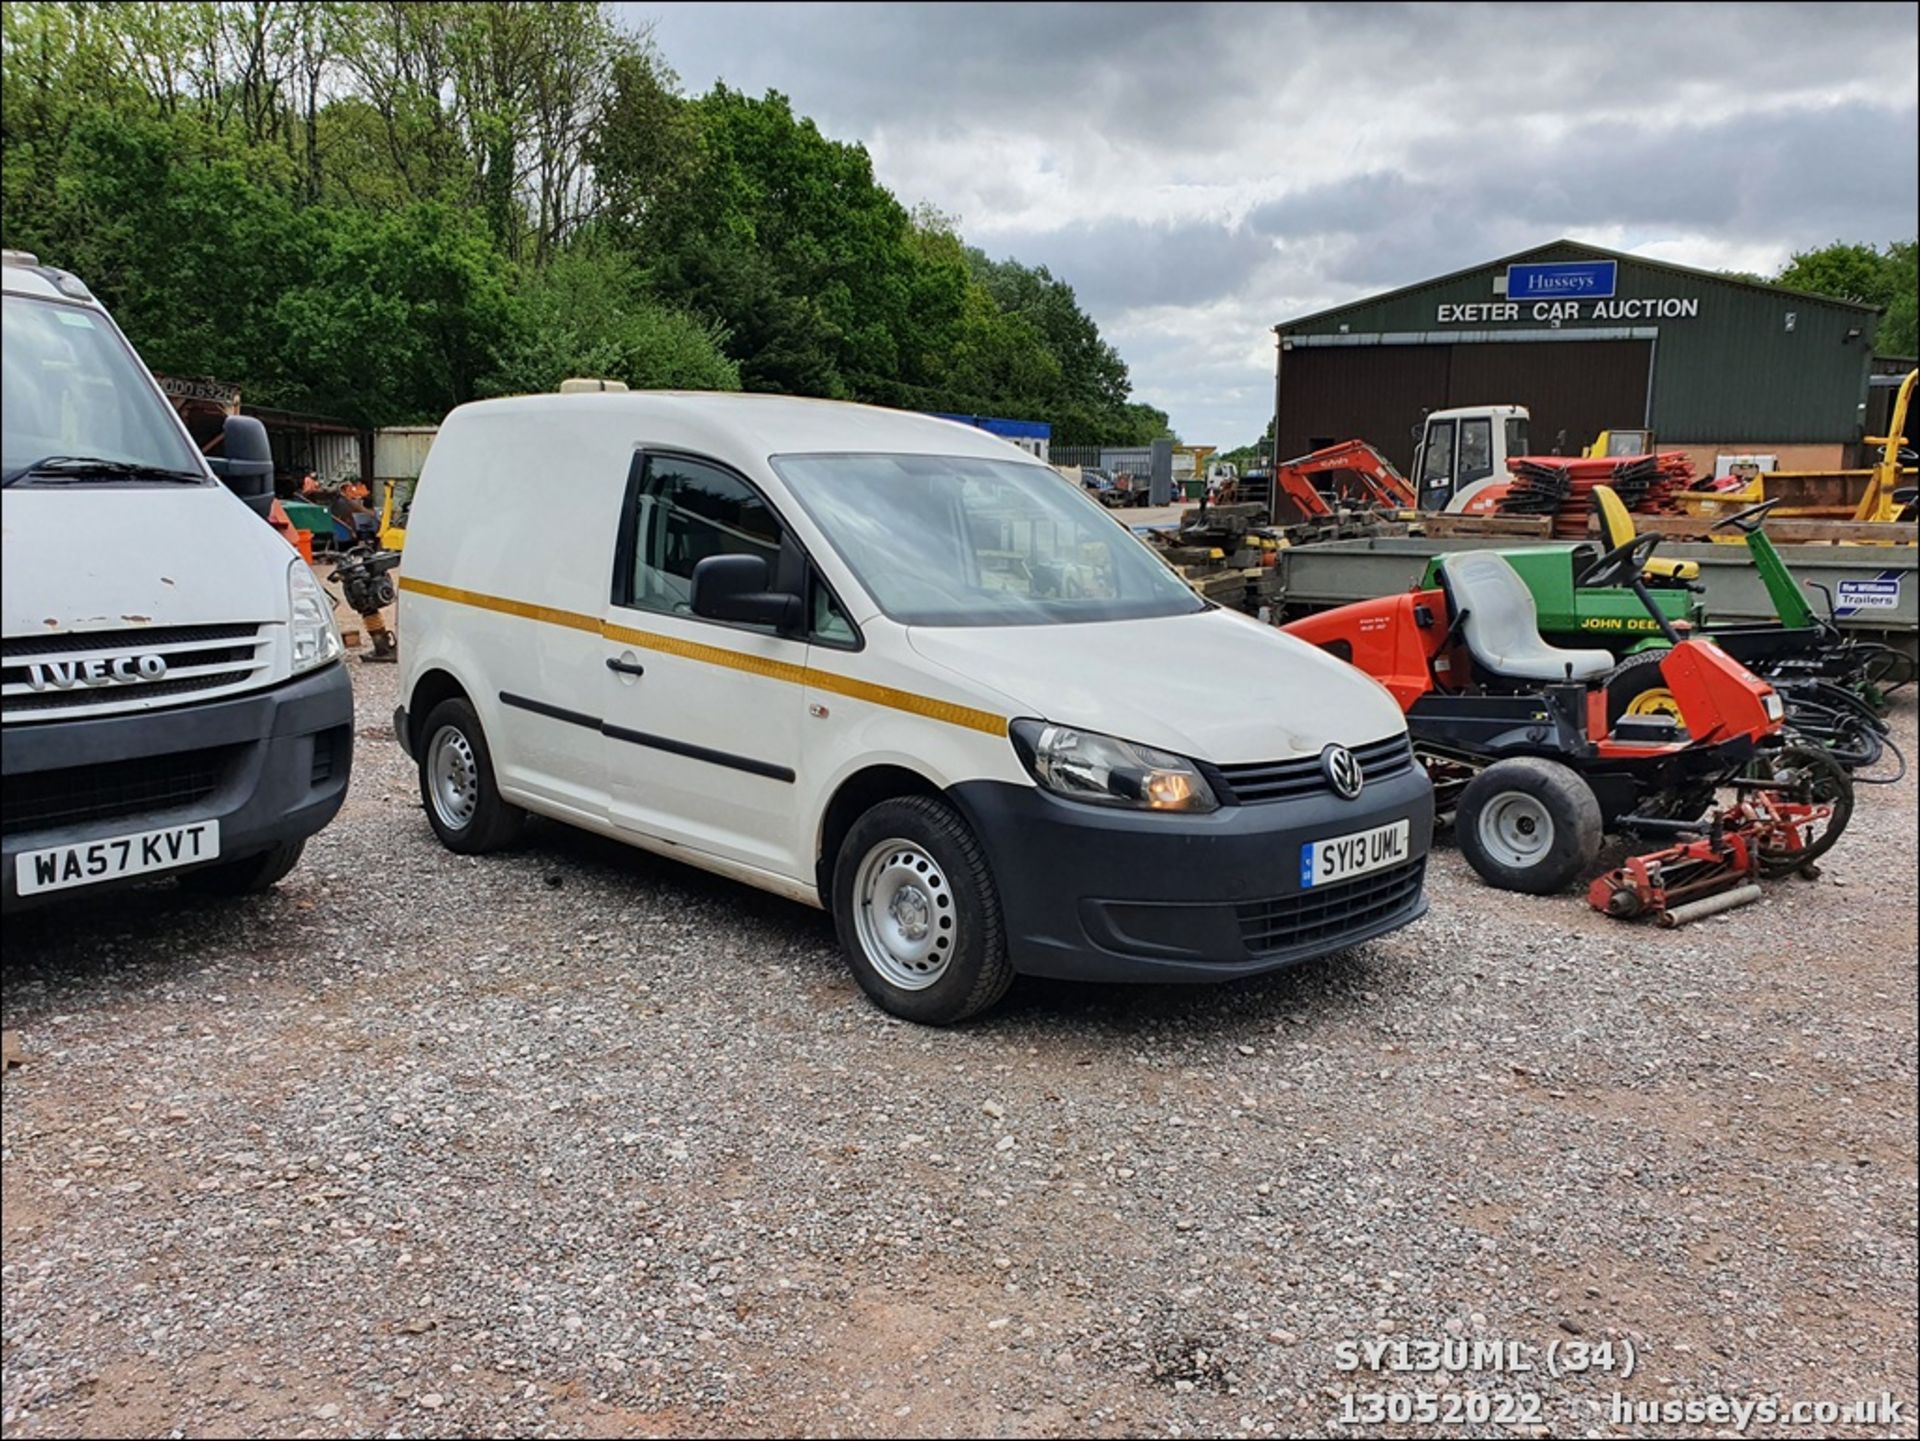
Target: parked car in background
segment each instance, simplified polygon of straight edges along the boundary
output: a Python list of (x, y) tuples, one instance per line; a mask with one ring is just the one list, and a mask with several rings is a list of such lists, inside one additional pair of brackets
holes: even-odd
[(1216, 981), (1286, 966), (1391, 930), (1421, 915), (1432, 794), (1390, 694), (1349, 665), (1198, 597), (1126, 528), (1027, 454), (989, 435), (917, 414), (764, 395), (626, 393), (529, 396), (462, 405), (442, 423), (414, 501), (399, 600), (404, 646), (396, 735), (415, 761), (428, 821), (447, 848), (470, 855), (506, 847), (534, 812), (832, 911), (852, 975), (878, 1005), (917, 1022), (951, 1023), (994, 1003), (1017, 973), (1111, 981)]
[(1118, 505), (1124, 498), (1124, 494), (1116, 486), (1112, 478), (1105, 470), (1098, 467), (1080, 467), (1081, 485), (1104, 505)]
[(4, 770), (4, 910), (82, 895), (161, 872), (205, 893), (232, 894), (263, 889), (285, 875), (343, 802), (352, 762), (352, 693), (330, 604), (304, 560), (263, 519), (273, 503), (271, 457), (258, 419), (228, 415), (219, 460), (209, 463), (105, 309), (76, 277), (9, 250), (4, 261), (4, 406), (0, 408), (0, 486), (4, 486), (4, 563), (0, 570), (5, 682), (0, 688), (0, 770)]

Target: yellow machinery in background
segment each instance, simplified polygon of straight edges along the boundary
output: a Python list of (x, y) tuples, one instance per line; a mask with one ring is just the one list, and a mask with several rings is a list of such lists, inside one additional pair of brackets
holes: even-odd
[[(1866, 469), (1819, 472), (1778, 471), (1758, 474), (1737, 490), (1683, 492), (1678, 498), (1691, 514), (1714, 520), (1770, 499), (1782, 502), (1772, 514), (1778, 519), (1817, 519), (1881, 524), (1913, 519), (1913, 502), (1896, 499), (1896, 492), (1914, 486), (1920, 475), (1913, 466), (1901, 466), (1901, 452), (1906, 440), (1910, 404), (1920, 370), (1907, 373), (1897, 392), (1887, 435), (1865, 437), (1865, 444), (1882, 448), (1879, 461)], [(1739, 544), (1740, 535), (1715, 534), (1714, 540)]]
[(1646, 429), (1611, 429), (1600, 432), (1593, 443), (1583, 448), (1582, 458), (1599, 458), (1632, 457), (1655, 454), (1655, 433)]

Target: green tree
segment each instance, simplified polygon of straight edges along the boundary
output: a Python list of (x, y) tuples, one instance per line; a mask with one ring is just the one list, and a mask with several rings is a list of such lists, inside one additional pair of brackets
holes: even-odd
[(272, 310), (281, 343), (281, 371), (290, 403), (334, 413), (363, 425), (436, 420), (452, 407), (477, 397), (481, 378), (493, 372), (512, 328), (510, 266), (492, 245), (477, 216), (434, 202), (425, 202), (385, 215), (342, 210), (326, 215), (310, 279), (283, 294)]
[(259, 181), (243, 150), (187, 120), (131, 117), (97, 109), (74, 116), (60, 155), (58, 184), (35, 207), (6, 211), (6, 244), (24, 246), (78, 273), (106, 303), (152, 368), (164, 372), (243, 379), (268, 376), (276, 362), (277, 339), (270, 322), (275, 301), (288, 282), (305, 275), (312, 249), (312, 236), (285, 195)]
[(846, 397), (866, 395), (869, 381), (917, 383), (910, 357), (902, 358), (912, 291), (909, 217), (892, 195), (875, 183), (865, 148), (827, 139), (777, 92), (756, 100), (720, 86), (691, 105), (698, 148), (683, 177), (652, 204), (642, 242), (659, 291), (724, 325), (746, 388)]
[(628, 260), (609, 249), (577, 245), (560, 253), (545, 269), (523, 272), (512, 303), (509, 330), (493, 372), (483, 380), (482, 391), (492, 394), (551, 392), (570, 375), (617, 379), (634, 388), (739, 390), (739, 367), (723, 353), (724, 335), (648, 296)]
[(1916, 241), (1908, 238), (1878, 249), (1867, 244), (1836, 241), (1821, 248), (1796, 253), (1775, 279), (1781, 285), (1813, 293), (1879, 306), (1885, 311), (1876, 340), (1877, 352), (1910, 357), (1916, 354), (1916, 304), (1920, 302), (1920, 272), (1916, 268)]
[(376, 423), (428, 418), (478, 393), (548, 388), (569, 373), (610, 373), (635, 384), (739, 387), (1050, 420), (1063, 440), (1142, 441), (1167, 432), (1165, 415), (1131, 399), (1126, 367), (1063, 282), (1047, 272), (969, 252), (946, 217), (908, 210), (876, 180), (865, 148), (828, 138), (776, 93), (755, 100), (723, 87), (689, 101), (651, 41), (590, 0), (155, 0), (110, 4), (12, 0), (1, 11), (5, 100), (0, 116), (0, 236), (84, 275), (159, 369), (237, 380), (248, 399)]

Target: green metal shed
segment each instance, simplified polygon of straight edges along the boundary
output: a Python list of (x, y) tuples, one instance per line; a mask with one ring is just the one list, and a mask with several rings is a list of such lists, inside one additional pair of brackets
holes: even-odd
[(1566, 450), (1576, 452), (1602, 429), (1651, 427), (1662, 445), (1703, 450), (1786, 451), (1782, 464), (1836, 464), (1865, 431), (1869, 371), (1879, 309), (1564, 240), (1280, 324), (1276, 379), (1279, 454), (1288, 457), (1352, 435), (1371, 440), (1402, 466), (1411, 462), (1412, 434), (1425, 411), (1463, 405), (1515, 403), (1530, 407), (1535, 449), (1551, 449), (1562, 431)]

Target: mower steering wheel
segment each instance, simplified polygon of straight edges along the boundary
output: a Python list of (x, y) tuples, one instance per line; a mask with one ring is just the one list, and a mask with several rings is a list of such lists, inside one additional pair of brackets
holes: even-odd
[(1629, 587), (1641, 578), (1660, 540), (1659, 534), (1639, 535), (1605, 553), (1578, 580), (1579, 588), (1600, 588)]
[(1782, 497), (1776, 497), (1761, 502), (1714, 522), (1710, 528), (1714, 530), (1735, 527), (1749, 534), (1760, 528), (1760, 520), (1776, 506), (1781, 503)]

